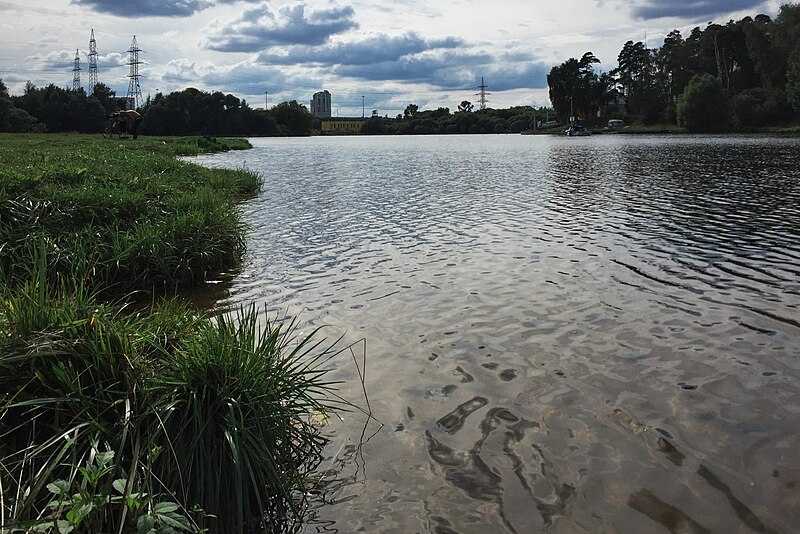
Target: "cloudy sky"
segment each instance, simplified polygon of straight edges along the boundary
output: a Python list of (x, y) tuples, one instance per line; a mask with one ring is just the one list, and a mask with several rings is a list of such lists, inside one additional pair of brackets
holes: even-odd
[(315, 90), (326, 89), (333, 94), (333, 113), (342, 116), (361, 116), (362, 100), (367, 109), (394, 116), (412, 102), (423, 108), (456, 107), (463, 99), (476, 102), (481, 76), (488, 87), (490, 107), (548, 104), (545, 76), (552, 66), (590, 50), (602, 61), (601, 70), (613, 69), (621, 46), (628, 40), (645, 40), (651, 46), (659, 45), (668, 31), (677, 28), (687, 34), (692, 27), (764, 13), (775, 16), (782, 0), (408, 0), (404, 2), (377, 0), (0, 0), (0, 76), (14, 94), (19, 94), (28, 79), (38, 86), (50, 83), (71, 87), (75, 50), (79, 50), (84, 85), (88, 80), (88, 42), (93, 28), (97, 43), (99, 79), (124, 96), (128, 86), (128, 50), (134, 33), (141, 51), (141, 85), (144, 95), (191, 87), (237, 94), (254, 107), (295, 99), (306, 104)]

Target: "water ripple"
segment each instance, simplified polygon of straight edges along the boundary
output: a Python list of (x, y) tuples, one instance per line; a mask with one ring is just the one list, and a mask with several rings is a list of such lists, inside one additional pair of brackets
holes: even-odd
[[(334, 325), (349, 339), (368, 338), (367, 386), (375, 415), (387, 427), (356, 449), (365, 422), (353, 416), (331, 429), (330, 469), (320, 475), (330, 492), (310, 518), (306, 532), (649, 532), (659, 528), (675, 531), (793, 531), (800, 520), (800, 268), (800, 141), (791, 138), (599, 136), (577, 140), (536, 136), (256, 139), (254, 151), (199, 157), (204, 164), (258, 169), (266, 179), (262, 194), (242, 207), (252, 229), (247, 260), (221, 307), (254, 300), (309, 323)], [(356, 400), (361, 387), (350, 361), (334, 362), (336, 377), (346, 381), (342, 393)]]

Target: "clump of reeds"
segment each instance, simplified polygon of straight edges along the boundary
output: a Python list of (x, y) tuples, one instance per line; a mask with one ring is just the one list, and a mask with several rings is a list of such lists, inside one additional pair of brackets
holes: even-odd
[[(41, 271), (31, 281), (3, 294), (0, 351), (0, 502), (5, 527), (30, 528), (59, 524), (86, 532), (87, 525), (101, 525), (103, 531), (132, 528), (140, 521), (168, 521), (155, 513), (168, 511), (189, 530), (205, 526), (215, 532), (240, 532), (268, 521), (277, 524), (299, 519), (302, 511), (294, 497), (305, 489), (308, 471), (316, 465), (324, 440), (310, 418), (334, 408), (327, 400), (333, 384), (325, 380), (325, 362), (332, 356), (334, 343), (327, 343), (315, 331), (300, 338), (294, 325), (268, 320), (253, 307), (210, 320), (171, 300), (154, 306), (146, 313), (125, 313), (116, 305), (98, 305), (75, 279), (68, 290), (50, 290)], [(130, 498), (139, 504), (131, 509)]]

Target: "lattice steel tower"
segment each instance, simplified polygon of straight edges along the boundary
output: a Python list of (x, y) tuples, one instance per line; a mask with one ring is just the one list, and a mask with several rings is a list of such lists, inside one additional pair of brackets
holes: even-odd
[(138, 67), (141, 63), (138, 54), (141, 50), (137, 44), (136, 37), (134, 34), (129, 53), (129, 60), (128, 65), (130, 66), (129, 81), (129, 85), (126, 100), (127, 98), (128, 106), (132, 109), (137, 109), (141, 107), (143, 103), (141, 89), (139, 82), (140, 74), (139, 76)]
[(89, 94), (93, 93), (94, 89), (98, 82), (97, 61), (96, 41), (95, 40), (93, 29), (92, 28), (89, 44), (88, 62), (89, 64)]
[(485, 90), (489, 87), (484, 83), (484, 79), (482, 76), (481, 81), (481, 85), (479, 86), (480, 92), (475, 95), (480, 97), (479, 102), (479, 110), (486, 110), (486, 103), (490, 101), (486, 97), (491, 94)]
[(76, 55), (74, 59), (73, 76), (73, 82), (72, 89), (77, 92), (81, 87), (80, 74), (81, 69), (80, 64), (79, 52), (76, 48)]

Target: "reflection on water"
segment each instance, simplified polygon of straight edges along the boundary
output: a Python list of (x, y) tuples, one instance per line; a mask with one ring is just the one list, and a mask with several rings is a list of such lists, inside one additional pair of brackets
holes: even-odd
[[(424, 532), (447, 533), (526, 532), (792, 532), (800, 525), (800, 151), (797, 139), (755, 137), (660, 137), (600, 136), (579, 139), (531, 136), (455, 136), (451, 137), (256, 139), (254, 151), (199, 157), (206, 165), (246, 166), (264, 173), (264, 193), (243, 207), (252, 230), (247, 261), (221, 306), (254, 300), (313, 324), (329, 324), (348, 341), (368, 340), (366, 384), (376, 422), (355, 411), (328, 429), (331, 439), (306, 532)], [(342, 359), (334, 372), (348, 398), (363, 402), (354, 361)]]

